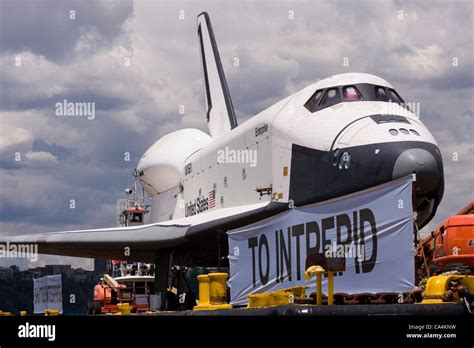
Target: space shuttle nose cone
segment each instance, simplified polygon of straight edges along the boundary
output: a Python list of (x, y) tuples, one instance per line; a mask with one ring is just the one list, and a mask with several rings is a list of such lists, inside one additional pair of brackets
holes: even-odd
[(417, 194), (425, 194), (436, 190), (441, 183), (442, 177), (441, 168), (438, 167), (438, 164), (435, 158), (431, 153), (424, 149), (416, 148), (412, 149), (406, 150), (399, 155), (394, 165), (392, 176), (393, 180), (416, 172), (417, 190)]

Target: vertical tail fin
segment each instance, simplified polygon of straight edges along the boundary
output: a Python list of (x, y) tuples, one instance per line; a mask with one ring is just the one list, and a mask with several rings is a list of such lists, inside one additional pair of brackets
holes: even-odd
[(225, 77), (211, 24), (209, 16), (206, 11), (197, 16), (198, 32), (201, 58), (203, 70), (207, 110), (206, 112), (208, 124), (211, 136), (215, 138), (223, 135), (237, 126), (237, 122), (231, 98)]

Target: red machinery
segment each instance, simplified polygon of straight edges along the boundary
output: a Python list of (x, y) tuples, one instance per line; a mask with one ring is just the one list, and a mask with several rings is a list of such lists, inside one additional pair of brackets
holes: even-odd
[(456, 214), (443, 221), (430, 235), (422, 240), (422, 249), (419, 250), (419, 258), (423, 256), (421, 252), (423, 250), (428, 264), (432, 270), (437, 271), (461, 270), (465, 272), (474, 272), (474, 200), (468, 204)]

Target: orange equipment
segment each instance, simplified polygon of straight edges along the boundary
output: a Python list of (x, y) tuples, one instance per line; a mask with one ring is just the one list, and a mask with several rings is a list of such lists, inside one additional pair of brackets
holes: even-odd
[(150, 309), (150, 300), (149, 296), (152, 291), (153, 284), (153, 277), (149, 276), (130, 276), (114, 278), (106, 273), (101, 280), (94, 288), (94, 301), (88, 305), (88, 314), (118, 313), (120, 304), (128, 303), (132, 312), (137, 313), (144, 312)]
[[(457, 270), (474, 272), (474, 201), (472, 201), (456, 214), (450, 217), (441, 223), (438, 228), (422, 241), (422, 247), (429, 264), (433, 267), (438, 268), (442, 271)], [(420, 249), (419, 255), (422, 253)]]
[(90, 305), (88, 310), (90, 315), (91, 314), (116, 313), (118, 311), (117, 304), (121, 302), (121, 289), (126, 288), (126, 286), (118, 283), (116, 280), (107, 274), (104, 274), (104, 276), (98, 284), (94, 288), (94, 302)]

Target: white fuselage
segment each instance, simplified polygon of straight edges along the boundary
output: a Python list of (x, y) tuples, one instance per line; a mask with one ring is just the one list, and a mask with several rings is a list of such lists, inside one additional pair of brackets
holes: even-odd
[[(155, 162), (141, 160), (137, 169), (143, 173), (141, 181), (153, 200), (152, 215), (153, 223), (205, 213), (211, 210), (251, 204), (273, 200), (287, 203), (289, 196), (293, 144), (316, 150), (327, 151), (371, 144), (405, 142), (410, 141), (437, 144), (430, 132), (414, 113), (395, 103), (378, 101), (360, 101), (342, 102), (315, 112), (310, 112), (304, 105), (316, 90), (330, 86), (339, 86), (366, 83), (393, 88), (388, 82), (372, 75), (364, 74), (342, 74), (317, 82), (273, 105), (222, 136), (214, 139), (197, 130), (186, 130), (201, 139), (196, 147), (190, 140), (190, 133), (181, 135), (179, 131), (166, 147), (179, 154), (174, 156), (173, 151), (160, 153)], [(416, 131), (393, 136), (388, 133), (390, 129), (402, 127), (393, 123), (377, 124), (366, 116), (376, 114), (386, 114), (403, 116), (410, 121), (409, 129)], [(154, 190), (149, 188), (150, 184), (166, 189)], [(150, 151), (159, 151), (152, 147), (146, 154), (150, 157)], [(167, 157), (172, 158), (175, 163), (171, 166)], [(168, 187), (161, 185), (167, 177)]]

